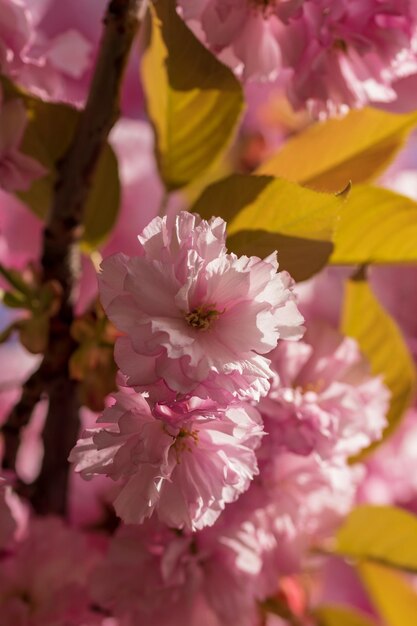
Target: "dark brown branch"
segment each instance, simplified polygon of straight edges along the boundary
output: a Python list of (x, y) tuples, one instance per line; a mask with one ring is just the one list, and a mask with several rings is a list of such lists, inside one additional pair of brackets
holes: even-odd
[(72, 244), (79, 241), (82, 234), (83, 212), (97, 162), (112, 127), (119, 115), (119, 106), (121, 82), (131, 46), (139, 26), (139, 22), (145, 6), (145, 0), (111, 0), (104, 21), (104, 31), (88, 100), (79, 121), (72, 144), (59, 166), (54, 199), (44, 237), (44, 248), (42, 262), (45, 279), (58, 279), (64, 290), (64, 299), (70, 299), (74, 280), (74, 263), (78, 254), (72, 255)]
[(22, 390), (21, 398), (12, 410), (5, 424), (2, 429), (4, 440), (4, 446), (3, 467), (6, 469), (14, 469), (16, 460), (16, 457), (20, 441), (20, 430), (29, 423), (32, 413), (36, 405), (41, 399), (44, 388), (44, 379), (42, 367), (40, 368), (32, 374), (26, 382)]
[(78, 416), (79, 406), (76, 382), (71, 380), (66, 376), (62, 377), (54, 381), (49, 396), (49, 407), (43, 434), (43, 441), (45, 453), (41, 471), (30, 497), (35, 510), (40, 514), (54, 513), (64, 515), (66, 511), (68, 484), (68, 456), (77, 438), (79, 427), (79, 420)]
[(145, 9), (146, 0), (111, 0), (104, 19), (104, 29), (95, 70), (86, 106), (80, 116), (73, 140), (67, 153), (58, 165), (57, 179), (53, 201), (44, 232), (42, 261), (43, 281), (57, 281), (62, 289), (62, 300), (59, 312), (51, 319), (48, 346), (40, 369), (34, 376), (38, 386), (34, 393), (32, 376), (24, 386), (21, 400), (9, 416), (4, 431), (8, 440), (6, 455), (10, 468), (14, 463), (19, 437), (18, 430), (29, 420), (33, 408), (43, 391), (47, 391), (50, 400), (48, 414), (43, 435), (45, 450), (43, 466), (39, 477), (33, 486), (31, 499), (38, 513), (56, 513), (61, 514), (65, 513), (68, 465), (67, 458), (70, 449), (75, 443), (79, 426), (79, 408), (77, 384), (70, 380), (68, 364), (75, 347), (69, 331), (73, 320), (73, 293), (78, 280), (79, 254), (78, 245), (83, 233), (83, 213), (97, 163), (110, 131), (118, 117), (121, 84), (129, 53)]

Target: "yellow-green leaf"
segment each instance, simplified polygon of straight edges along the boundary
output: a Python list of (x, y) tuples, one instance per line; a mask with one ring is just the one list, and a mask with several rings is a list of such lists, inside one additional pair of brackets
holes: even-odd
[[(41, 220), (45, 218), (51, 206), (56, 178), (56, 164), (64, 156), (70, 145), (80, 114), (76, 109), (66, 104), (47, 102), (33, 96), (7, 78), (0, 76), (0, 81), (7, 99), (21, 99), (25, 104), (28, 120), (21, 147), (23, 153), (29, 155), (44, 165), (48, 172), (45, 176), (34, 181), (28, 191), (17, 192), (19, 197)], [(105, 144), (94, 174), (85, 210), (84, 229), (84, 240), (85, 246), (89, 251), (103, 241), (110, 232), (116, 220), (119, 208), (120, 186), (116, 156), (109, 144)]]
[(366, 560), (373, 561), (409, 571), (417, 571), (417, 517), (403, 510), (394, 507), (363, 505), (353, 510), (337, 533), (335, 551), (339, 554), (357, 559), (361, 561)]
[(83, 240), (89, 250), (96, 248), (106, 237), (111, 231), (115, 223), (118, 213), (120, 198), (120, 184), (118, 174), (117, 159), (111, 147), (108, 143), (104, 148), (99, 160), (93, 181), (92, 187), (89, 193), (84, 216), (84, 230)]
[(403, 144), (408, 134), (417, 124), (417, 113), (399, 115), (369, 108), (349, 112), (343, 119), (331, 119), (324, 122), (318, 122), (286, 143), (280, 151), (260, 166), (258, 173), (278, 176), (301, 183), (318, 190), (335, 192), (345, 187), (348, 182), (361, 183), (375, 179), (391, 161)]
[(43, 164), (48, 171), (47, 175), (34, 181), (29, 190), (17, 194), (24, 203), (41, 219), (45, 218), (50, 207), (55, 179), (55, 164), (64, 154), (69, 146), (75, 127), (78, 115), (76, 110), (67, 105), (44, 102), (32, 97), (23, 97), (26, 107), (29, 119), (22, 144), (22, 151)]
[(328, 606), (322, 606), (315, 610), (314, 613), (317, 620), (317, 626), (376, 626), (375, 622), (369, 617), (351, 608), (330, 605)]
[[(28, 122), (22, 144), (22, 151), (42, 163), (48, 170), (47, 175), (34, 181), (29, 190), (17, 193), (21, 200), (41, 219), (45, 218), (51, 206), (56, 175), (56, 164), (64, 155), (69, 147), (80, 113), (69, 105), (45, 102), (27, 94), (7, 80), (7, 92), (10, 98), (18, 97), (24, 101), (28, 116)], [(106, 238), (113, 226), (118, 214), (120, 194), (117, 159), (110, 145), (106, 144), (101, 155), (93, 178), (86, 205), (84, 224), (85, 230), (83, 239), (88, 249), (94, 248)]]
[(191, 209), (206, 218), (219, 215), (228, 222), (229, 248), (235, 252), (264, 256), (277, 249), (280, 268), (288, 270), (296, 280), (304, 280), (320, 270), (326, 262), (332, 250), (331, 240), (335, 222), (343, 201), (333, 195), (314, 192), (290, 182), (266, 176), (232, 175), (208, 187), (203, 193)]
[(384, 621), (385, 626), (415, 626), (417, 622), (417, 593), (402, 575), (385, 567), (371, 563), (364, 563), (359, 566), (359, 572), (362, 579), (373, 603), (378, 612)]
[(228, 144), (243, 108), (243, 95), (241, 86), (229, 68), (220, 63), (198, 40), (177, 14), (173, 0), (159, 0), (150, 7), (151, 21), (148, 45), (142, 57), (141, 70), (149, 116), (154, 126), (156, 135), (156, 153), (161, 175), (168, 191), (181, 188), (199, 176), (220, 154)]
[(417, 203), (409, 198), (385, 189), (365, 185), (361, 185), (352, 189), (341, 212), (340, 220), (337, 226), (334, 239), (335, 248), (330, 261), (335, 264), (396, 263), (417, 262)]
[(384, 436), (388, 435), (398, 423), (413, 398), (416, 380), (416, 373), (413, 361), (400, 331), (395, 322), (382, 307), (374, 295), (367, 281), (358, 279), (347, 281), (342, 321), (342, 331), (357, 340), (361, 350), (369, 360), (372, 374), (382, 376), (384, 382), (391, 392), (390, 406), (387, 417), (388, 423)]

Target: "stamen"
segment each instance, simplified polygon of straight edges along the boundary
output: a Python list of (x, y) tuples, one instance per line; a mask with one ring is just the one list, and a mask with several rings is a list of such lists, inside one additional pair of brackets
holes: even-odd
[(182, 427), (175, 438), (174, 446), (176, 454), (177, 463), (180, 463), (180, 455), (185, 451), (192, 452), (193, 450), (192, 444), (194, 444), (194, 447), (198, 445), (198, 430), (188, 430)]
[(216, 319), (220, 316), (221, 312), (220, 312), (213, 308), (212, 309), (213, 305), (208, 305), (208, 309), (201, 306), (193, 309), (185, 316), (187, 323), (192, 327), (203, 331), (207, 330)]

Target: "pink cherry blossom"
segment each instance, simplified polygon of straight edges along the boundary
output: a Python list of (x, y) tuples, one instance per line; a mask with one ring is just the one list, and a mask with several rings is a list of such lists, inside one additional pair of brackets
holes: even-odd
[[(151, 521), (140, 527), (130, 526), (122, 526), (117, 532), (110, 545), (109, 553), (105, 562), (96, 571), (91, 580), (92, 593), (96, 604), (122, 619), (125, 626), (134, 626), (141, 623), (163, 626), (175, 626), (179, 624), (186, 624), (191, 626), (195, 600), (195, 588), (200, 585), (197, 561), (190, 548), (193, 538), (179, 536), (167, 527)], [(200, 624), (205, 625), (204, 615), (200, 615)]]
[(124, 390), (115, 396), (116, 403), (105, 411), (97, 422), (107, 424), (108, 428), (87, 432), (71, 453), (70, 460), (76, 463), (75, 469), (88, 478), (96, 474), (104, 474), (124, 483), (114, 503), (116, 512), (126, 523), (140, 523), (156, 511), (160, 520), (173, 527), (195, 530), (214, 523), (227, 503), (232, 502), (247, 488), (257, 469), (254, 450), (259, 444), (263, 432), (258, 412), (251, 405), (236, 404), (222, 410), (215, 402), (191, 398), (171, 404), (158, 403), (152, 411), (144, 396)]
[(362, 106), (370, 101), (388, 102), (396, 99), (394, 81), (417, 72), (416, 21), (417, 15), (414, 4), (406, 0), (367, 0), (290, 0), (286, 2), (258, 2), (254, 0), (179, 0), (183, 15), (197, 34), (202, 32), (203, 42), (244, 78), (260, 78), (285, 80), (290, 101), (297, 108), (309, 107), (315, 114), (337, 113), (351, 107)]
[[(68, 498), (68, 517), (71, 525), (81, 528), (108, 528), (116, 519), (112, 504), (119, 491), (117, 484), (110, 478), (103, 475), (97, 476), (92, 480), (85, 480), (79, 473), (71, 472), (69, 477)], [(82, 406), (80, 413), (81, 427), (81, 433), (85, 430), (94, 427), (97, 419), (100, 416)], [(110, 397), (107, 402), (111, 403)]]
[[(225, 251), (225, 223), (217, 217), (208, 222), (188, 213), (183, 212), (171, 220), (155, 218), (139, 237), (138, 256), (130, 258), (120, 253), (103, 261), (100, 279), (100, 294), (106, 312), (117, 328), (126, 333), (134, 351), (118, 350), (118, 365), (122, 371), (134, 379), (134, 384), (146, 386), (162, 378), (172, 390), (184, 393), (190, 392), (211, 376), (220, 374), (218, 387), (222, 385), (224, 375), (255, 375), (260, 378), (269, 376), (268, 360), (262, 355), (275, 347), (279, 338), (293, 339), (300, 338), (302, 318), (297, 309), (292, 292), (292, 280), (286, 272), (277, 273), (278, 265), (275, 254), (263, 260), (256, 257), (238, 257)], [(132, 361), (136, 352), (136, 366)]]
[(47, 173), (46, 169), (37, 161), (22, 152), (20, 149), (24, 133), (27, 123), (27, 116), (23, 102), (19, 99), (15, 99), (3, 101), (0, 93), (0, 187), (8, 191), (26, 190), (30, 188), (32, 182), (41, 177)]
[(179, 4), (186, 20), (200, 20), (207, 44), (212, 50), (218, 53), (223, 53), (223, 57), (234, 65), (237, 72), (242, 74), (243, 78), (275, 78), (281, 68), (281, 57), (280, 46), (277, 34), (281, 20), (286, 20), (298, 12), (304, 0), (286, 0), (282, 2), (261, 2), (246, 0), (200, 0), (196, 2), (192, 0), (180, 0)]
[(325, 111), (336, 112), (349, 107), (362, 106), (370, 101), (388, 102), (397, 98), (392, 84), (396, 79), (417, 72), (417, 64), (415, 43), (416, 23), (415, 9), (409, 1), (371, 0), (364, 3), (360, 0), (338, 0), (331, 2), (327, 0), (314, 0), (304, 3), (302, 17), (292, 21), (282, 33), (281, 46), (284, 65), (293, 71), (288, 88), (290, 100), (296, 108), (310, 104), (316, 112)]
[(16, 495), (8, 481), (0, 475), (0, 551), (3, 549), (10, 549), (15, 540), (20, 541), (26, 536), (27, 532), (29, 516), (29, 509), (26, 503)]
[(359, 501), (375, 504), (390, 505), (397, 505), (408, 508), (413, 511), (417, 511), (417, 483), (415, 470), (417, 462), (417, 410), (413, 408), (408, 411), (397, 429), (386, 442), (367, 459), (365, 464), (366, 474), (359, 488), (358, 497)]
[[(20, 69), (17, 82), (23, 82), (29, 90), (37, 93), (43, 98), (69, 102), (81, 107), (87, 96), (102, 30), (102, 21), (108, 2), (104, 0), (96, 0), (87, 3), (83, 0), (72, 0), (68, 3), (57, 0), (20, 0), (30, 14), (33, 38), (25, 63)], [(143, 112), (143, 97), (140, 82), (138, 78), (137, 47), (133, 46), (124, 81), (121, 106), (123, 114), (136, 118)]]
[(0, 0), (0, 68), (2, 73), (5, 73), (9, 66), (14, 66), (20, 62), (24, 51), (30, 41), (31, 27), (30, 14), (25, 8), (19, 0)]
[(72, 102), (79, 100), (79, 82), (91, 64), (91, 43), (77, 30), (69, 28), (50, 37), (44, 32), (45, 18), (51, 3), (40, 0), (34, 3), (28, 0), (0, 0), (0, 67), (3, 72), (32, 92), (45, 99), (66, 100)]
[(7, 417), (8, 413), (12, 408), (19, 397), (20, 388), (24, 380), (38, 367), (40, 360), (39, 356), (31, 354), (25, 350), (21, 344), (12, 340), (0, 346), (0, 357), (3, 363), (7, 363), (7, 368), (3, 367), (0, 373), (0, 425), (2, 425)]
[(388, 407), (389, 394), (379, 378), (370, 376), (369, 369), (354, 340), (343, 336), (324, 324), (315, 323), (310, 325), (303, 341), (293, 344), (281, 343), (270, 356), (275, 374), (269, 393), (260, 403), (259, 408), (265, 420), (265, 429), (269, 434), (264, 445), (272, 447), (268, 454), (274, 455), (280, 448), (302, 455), (317, 454), (324, 458), (347, 457), (355, 454), (379, 438), (386, 423), (385, 417)]
[[(178, 364), (174, 362), (171, 366), (175, 368), (175, 377), (181, 376), (180, 381), (182, 388), (191, 389), (194, 395), (204, 399), (213, 399), (225, 405), (238, 398), (258, 401), (269, 389), (269, 377), (271, 373), (267, 362), (261, 355), (256, 355), (249, 360), (240, 361), (240, 370), (234, 370), (230, 372), (220, 373), (211, 371), (205, 379), (200, 382), (196, 381), (187, 371), (187, 360), (183, 357)], [(141, 369), (138, 368), (138, 357), (128, 336), (118, 338), (115, 348), (115, 361), (123, 368), (124, 376), (120, 377), (119, 384), (132, 387), (139, 392), (147, 392), (152, 402), (173, 400), (177, 395), (158, 374), (157, 364), (154, 357), (141, 357)], [(166, 360), (165, 378), (169, 379), (170, 375), (169, 371), (170, 363)]]
[(262, 458), (264, 450), (261, 449), (259, 455), (259, 475), (254, 478), (249, 489), (223, 514), (234, 525), (239, 524), (244, 526), (249, 523), (258, 528), (260, 523), (264, 534), (269, 537), (270, 551), (263, 555), (266, 579), (271, 580), (270, 567), (282, 575), (289, 575), (299, 571), (309, 546), (318, 544), (333, 534), (336, 527), (353, 506), (358, 485), (364, 474), (363, 469), (359, 466), (351, 466), (340, 460), (322, 460), (314, 454), (303, 456), (283, 451), (279, 454)]
[(85, 585), (92, 568), (95, 564), (97, 555), (82, 535), (65, 527), (59, 519), (46, 518), (33, 521), (28, 537), (4, 558), (0, 562), (0, 606), (2, 626), (56, 626), (61, 623), (70, 626), (79, 626), (93, 617), (90, 610), (90, 600)]
[(107, 559), (98, 569), (92, 579), (92, 592), (98, 606), (103, 606), (118, 617), (125, 618), (127, 626), (139, 624), (157, 624), (161, 626), (175, 626), (179, 624), (190, 626), (255, 626), (260, 618), (258, 599), (264, 598), (257, 591), (260, 567), (259, 550), (249, 528), (243, 529), (233, 537), (230, 532), (216, 531), (216, 526), (193, 535), (179, 535), (166, 527), (147, 522), (141, 527), (123, 527), (119, 529), (111, 543)]
[(304, 457), (290, 453), (285, 453), (262, 464), (260, 470), (261, 488), (267, 501), (267, 513), (272, 519), (277, 537), (287, 541), (295, 541), (299, 543), (297, 550), (299, 558), (303, 559), (307, 545), (315, 544), (332, 535), (338, 524), (353, 506), (357, 487), (363, 475), (363, 469), (359, 466), (351, 466), (339, 461), (322, 461), (313, 455)]

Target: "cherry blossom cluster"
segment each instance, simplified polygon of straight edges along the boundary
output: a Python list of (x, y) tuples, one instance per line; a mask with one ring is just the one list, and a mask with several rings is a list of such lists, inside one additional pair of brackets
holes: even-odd
[(269, 391), (270, 360), (263, 355), (275, 348), (279, 339), (298, 339), (303, 332), (303, 319), (296, 307), (291, 278), (286, 272), (277, 273), (276, 253), (263, 260), (256, 257), (238, 257), (227, 252), (225, 244), (225, 222), (217, 218), (206, 221), (184, 211), (174, 218), (155, 218), (138, 238), (138, 254), (135, 258), (117, 254), (103, 261), (100, 282), (101, 299), (107, 315), (124, 335), (116, 341), (115, 355), (125, 387), (114, 397), (115, 403), (97, 420), (109, 427), (91, 433), (79, 443), (71, 458), (85, 477), (100, 473), (125, 482), (115, 502), (116, 513), (127, 523), (140, 523), (156, 511), (160, 520), (173, 527), (195, 530), (214, 523), (227, 503), (233, 502), (247, 488), (258, 469), (255, 451), (263, 434), (262, 419), (253, 404)]
[(388, 102), (396, 99), (394, 81), (417, 72), (416, 24), (417, 6), (414, 0), (308, 0), (198, 0), (180, 0), (179, 4), (185, 19), (211, 50), (219, 54), (221, 59), (230, 65), (245, 79), (277, 80), (285, 85), (290, 101), (296, 109), (309, 105), (315, 113), (343, 111), (347, 107), (362, 106), (369, 101)]
[(144, 621), (169, 626), (180, 623), (253, 626), (258, 623), (259, 603), (277, 592), (280, 577), (298, 573), (310, 545), (327, 537), (352, 506), (364, 469), (348, 460), (382, 435), (389, 398), (381, 379), (373, 377), (354, 340), (342, 336), (328, 324), (311, 320), (304, 338), (295, 342), (278, 339), (298, 339), (303, 331), (289, 275), (278, 273), (275, 255), (263, 260), (230, 255), (225, 248), (225, 223), (215, 218), (207, 222), (189, 213), (180, 213), (175, 217), (154, 219), (140, 236), (137, 257), (117, 254), (104, 260), (99, 284), (105, 311), (123, 334), (117, 340), (115, 352), (118, 365), (120, 390), (97, 421), (100, 428), (88, 429), (71, 454), (75, 467), (86, 479), (98, 475), (112, 479), (119, 487), (110, 498), (124, 522), (110, 541), (106, 557), (93, 572), (90, 592), (96, 604), (128, 626)]
[[(363, 464), (350, 462), (383, 434), (390, 395), (379, 377), (373, 376), (355, 341), (337, 331), (342, 270), (325, 271), (302, 289), (284, 271), (278, 272), (277, 256), (240, 258), (226, 250), (226, 224), (219, 217), (206, 221), (170, 206), (169, 217), (156, 217), (163, 191), (153, 157), (153, 133), (142, 117), (135, 56), (132, 66), (134, 89), (127, 78), (121, 117), (109, 139), (118, 159), (122, 193), (118, 222), (100, 251), (104, 259), (98, 285), (103, 307), (119, 333), (115, 347), (119, 389), (100, 416), (81, 407), (84, 432), (70, 456), (75, 468), (68, 485), (68, 521), (34, 515), (12, 489), (16, 478), (0, 471), (0, 626), (235, 626), (282, 626), (281, 618), (266, 616), (263, 603), (270, 597), (282, 599), (283, 580), (292, 580), (310, 564), (310, 549), (328, 538), (357, 501), (396, 504), (417, 511), (416, 454), (417, 411), (412, 408), (393, 438)], [(415, 0), (177, 0), (180, 13), (206, 45), (256, 89), (261, 86), (251, 79), (268, 80), (265, 89), (285, 88), (294, 107), (329, 113), (369, 102), (396, 99), (396, 79), (415, 73)], [(43, 224), (13, 193), (26, 190), (47, 171), (25, 152), (25, 134), (31, 121), (23, 98), (9, 94), (9, 79), (46, 101), (63, 101), (79, 105), (86, 97), (104, 1), (0, 0), (0, 73), (5, 77), (0, 98), (0, 262), (21, 269), (39, 262)], [(415, 356), (417, 329), (413, 306), (403, 307), (415, 291), (416, 268), (372, 268), (368, 277), (380, 300), (400, 325)], [(0, 348), (7, 367), (0, 370), (0, 424), (4, 423), (24, 381), (39, 364), (41, 356), (30, 355), (13, 339)], [(15, 469), (20, 482), (33, 483), (41, 468), (47, 400), (39, 401), (22, 436)], [(98, 289), (91, 261), (84, 257), (76, 315), (85, 310)], [(361, 606), (352, 583), (330, 558), (319, 576), (334, 579), (339, 598), (347, 591), (349, 604)], [(2, 328), (16, 312), (0, 309)], [(328, 583), (322, 584), (325, 603), (334, 600)]]

